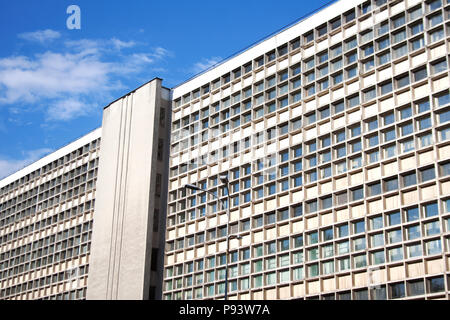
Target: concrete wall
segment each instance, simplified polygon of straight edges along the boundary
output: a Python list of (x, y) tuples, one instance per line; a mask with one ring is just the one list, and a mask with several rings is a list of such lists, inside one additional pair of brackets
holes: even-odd
[[(152, 247), (158, 247), (163, 241), (156, 244), (153, 238), (153, 217), (155, 206), (166, 199), (159, 197), (155, 199), (155, 183), (157, 171), (163, 175), (161, 190), (166, 190), (167, 170), (163, 165), (156, 166), (158, 141), (159, 136), (167, 138), (169, 134), (161, 132), (159, 115), (161, 104), (168, 105), (168, 102), (162, 100), (161, 94), (167, 96), (166, 89), (162, 88), (160, 79), (155, 79), (113, 103), (104, 110), (102, 140), (97, 187), (98, 191), (95, 209), (87, 299), (148, 299), (150, 285), (159, 286), (151, 281), (151, 267)], [(165, 210), (160, 210), (159, 221), (165, 220)], [(168, 122), (165, 127), (170, 128)], [(160, 271), (152, 273), (158, 275)]]

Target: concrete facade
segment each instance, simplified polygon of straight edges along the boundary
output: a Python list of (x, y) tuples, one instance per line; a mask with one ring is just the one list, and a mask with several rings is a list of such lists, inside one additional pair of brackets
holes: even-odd
[[(449, 299), (450, 195), (448, 191), (450, 168), (448, 153), (450, 133), (449, 52), (449, 1), (395, 0), (341, 0), (181, 84), (173, 89), (172, 127), (163, 299), (223, 299), (225, 291), (227, 224), (227, 215), (221, 204), (226, 203), (230, 208), (230, 234), (241, 236), (230, 243), (228, 295), (229, 299), (358, 299)], [(230, 204), (220, 178), (226, 174), (230, 183)], [(187, 190), (185, 184), (193, 184), (209, 193)]]
[[(0, 181), (0, 299), (224, 299), (228, 212), (223, 207), (230, 207), (230, 234), (240, 236), (230, 240), (229, 299), (318, 299), (323, 300), (450, 299), (450, 283), (450, 0), (340, 0), (172, 89), (164, 88), (158, 77), (109, 105), (104, 111), (102, 128)], [(229, 192), (221, 185), (220, 175), (229, 177)], [(185, 189), (186, 184), (195, 185), (209, 193)]]
[(96, 184), (101, 134), (101, 127), (0, 181), (0, 299), (21, 300), (44, 299), (73, 300), (86, 298), (87, 280), (89, 265), (91, 239), (96, 193)]
[[(111, 104), (104, 111), (102, 145), (100, 159), (99, 183), (103, 186), (97, 196), (90, 273), (87, 296), (88, 299), (149, 299), (151, 286), (156, 293), (160, 288), (158, 284), (159, 271), (157, 266), (151, 267), (161, 252), (158, 234), (162, 235), (164, 216), (161, 209), (166, 202), (165, 192), (167, 169), (162, 165), (167, 159), (167, 142), (162, 150), (158, 150), (158, 140), (167, 141), (168, 137), (160, 126), (165, 126), (169, 112), (161, 113), (161, 109), (169, 110), (168, 91), (161, 87), (161, 80), (156, 79)], [(154, 220), (155, 210), (159, 211), (159, 217)], [(154, 223), (162, 224), (154, 228)]]

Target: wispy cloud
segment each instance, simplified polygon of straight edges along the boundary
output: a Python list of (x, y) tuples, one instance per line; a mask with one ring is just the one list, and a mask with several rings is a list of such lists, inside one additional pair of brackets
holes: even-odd
[(38, 42), (42, 44), (46, 43), (44, 42), (52, 41), (56, 39), (60, 38), (61, 34), (57, 31), (51, 30), (52, 29), (47, 29), (45, 30), (40, 30), (33, 32), (27, 32), (19, 34), (18, 37), (25, 40), (34, 42)]
[(0, 155), (0, 179), (1, 179), (15, 172), (36, 161), (53, 151), (53, 150), (46, 148), (39, 149), (22, 152), (22, 159), (9, 159), (6, 157)]
[(35, 103), (42, 99), (53, 98), (57, 98), (62, 95), (73, 94), (85, 94), (95, 90), (108, 90), (110, 85), (108, 78), (110, 64), (99, 60), (97, 56), (87, 53), (72, 54), (68, 53), (58, 53), (49, 51), (43, 54), (39, 54), (33, 57), (15, 57), (7, 58), (6, 64), (3, 59), (0, 59), (0, 84), (4, 89), (0, 96), (0, 103), (8, 104), (19, 103)]
[(200, 61), (194, 64), (190, 71), (193, 73), (199, 73), (218, 63), (223, 60), (221, 57), (214, 57), (210, 58), (204, 58)]
[(69, 49), (78, 52), (89, 51), (90, 53), (94, 53), (94, 52), (98, 53), (101, 48), (102, 50), (103, 42), (104, 41), (99, 40), (85, 39), (82, 39), (78, 40), (65, 40), (64, 45)]
[(124, 48), (130, 48), (135, 46), (136, 44), (136, 42), (132, 41), (122, 41), (116, 38), (112, 38), (111, 41), (113, 45), (116, 49), (120, 50)]
[(152, 53), (151, 54), (154, 58), (158, 59), (162, 59), (168, 57), (172, 57), (174, 56), (173, 52), (170, 51), (161, 47), (157, 47), (155, 48), (154, 48)]
[(151, 54), (145, 53), (134, 53), (136, 54), (132, 54), (129, 58), (129, 63), (135, 64), (148, 63), (153, 63), (154, 61), (153, 57)]
[(95, 109), (95, 105), (89, 103), (85, 101), (74, 98), (70, 98), (62, 100), (56, 101), (49, 106), (47, 113), (47, 120), (58, 120), (65, 121), (88, 114)]
[(45, 105), (46, 119), (50, 121), (60, 120), (65, 121), (88, 114), (93, 111), (98, 97), (108, 97), (113, 91), (124, 87), (121, 81), (131, 75), (136, 76), (144, 70), (148, 70), (148, 66), (155, 68), (162, 67), (157, 63), (173, 55), (169, 50), (161, 47), (155, 47), (149, 50), (138, 50), (134, 48), (132, 53), (124, 54), (120, 49), (138, 46), (135, 41), (123, 41), (116, 38), (107, 40), (99, 39), (64, 40), (64, 46), (41, 53), (27, 56), (23, 55), (0, 58), (0, 104), (8, 105), (19, 111), (21, 105)]

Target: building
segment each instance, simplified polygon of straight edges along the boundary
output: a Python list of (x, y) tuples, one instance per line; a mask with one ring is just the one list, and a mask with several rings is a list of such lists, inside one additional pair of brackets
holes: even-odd
[(224, 299), (226, 291), (230, 299), (449, 299), (450, 271), (450, 152), (450, 95), (449, 90), (450, 0), (340, 0), (169, 90), (158, 77), (105, 107), (101, 128), (0, 181), (0, 299)]
[(87, 280), (89, 269), (89, 261), (98, 169), (101, 129), (97, 129), (29, 166), (0, 181), (0, 299), (20, 299), (25, 300), (45, 298), (54, 299), (81, 299), (86, 296)]
[(169, 146), (170, 100), (170, 90), (163, 87), (161, 79), (155, 79), (111, 104), (104, 110), (98, 181), (99, 188), (97, 195), (93, 232), (87, 299), (119, 299), (136, 300), (161, 298), (161, 288), (165, 233), (165, 210), (167, 203), (167, 187)]
[[(233, 299), (390, 299), (404, 298), (448, 299), (450, 208), (449, 118), (450, 114), (449, 77), (449, 1), (441, 0), (367, 1), (341, 0), (201, 74), (173, 88), (172, 131), (163, 294), (163, 299), (222, 299), (225, 295), (227, 216), (226, 207), (230, 209), (230, 236), (241, 236), (230, 240), (228, 298)], [(228, 176), (230, 203), (227, 189), (220, 179), (221, 174)], [(209, 193), (184, 188), (186, 184), (193, 184)]]
[(161, 298), (164, 237), (165, 211), (167, 200), (167, 172), (169, 131), (164, 129), (169, 127), (170, 120), (169, 103), (169, 89), (163, 88), (160, 79), (155, 79), (105, 107), (102, 127), (10, 176), (0, 181), (0, 299), (130, 299), (137, 300)]

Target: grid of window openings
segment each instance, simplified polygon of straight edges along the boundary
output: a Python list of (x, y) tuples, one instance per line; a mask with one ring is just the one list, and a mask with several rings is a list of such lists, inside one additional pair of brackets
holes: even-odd
[(89, 261), (89, 256), (93, 218), (100, 138), (95, 140), (0, 189), (0, 299), (51, 299), (64, 300), (85, 299)]
[[(231, 239), (229, 296), (236, 299), (283, 299), (291, 298), (347, 299), (448, 298), (449, 273), (450, 217), (450, 123), (449, 64), (450, 6), (448, 0), (406, 1), (368, 1), (287, 43), (175, 100), (173, 110), (164, 285), (164, 299), (206, 299), (223, 297), (225, 289), (226, 206), (231, 208), (231, 234), (239, 234), (241, 239)], [(210, 194), (183, 189), (185, 183), (192, 183), (222, 199), (225, 207)], [(230, 181), (230, 204), (218, 177), (226, 173)]]

